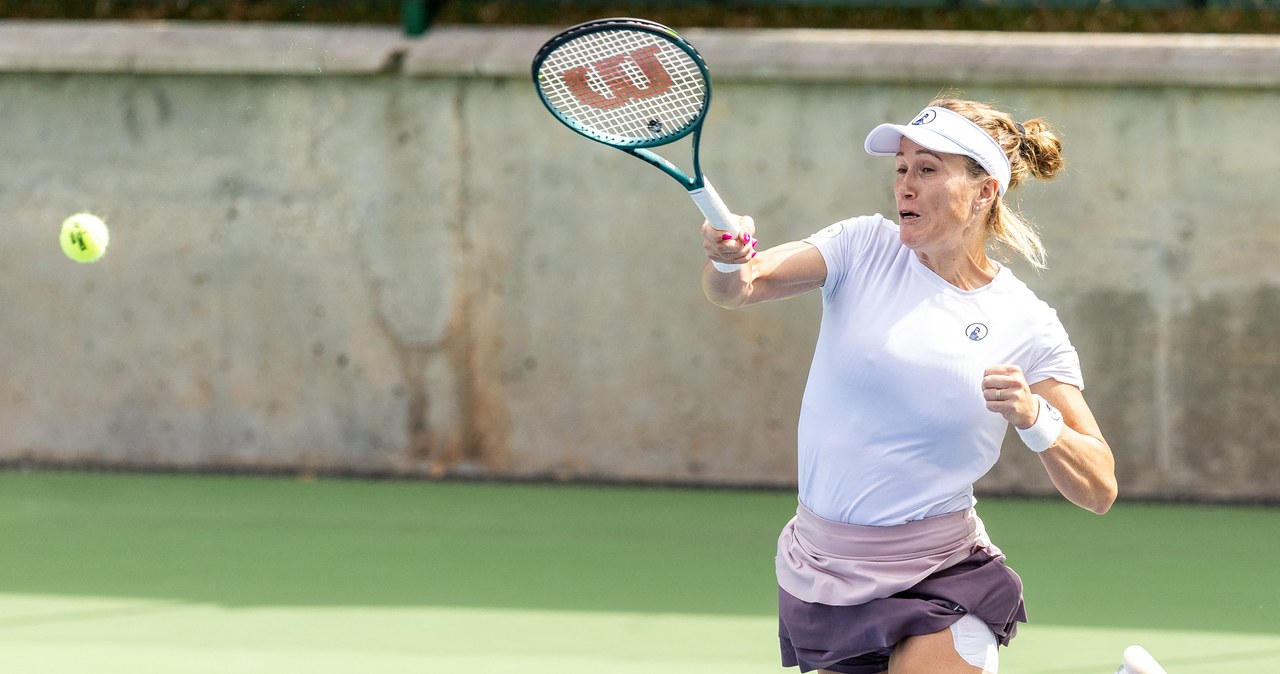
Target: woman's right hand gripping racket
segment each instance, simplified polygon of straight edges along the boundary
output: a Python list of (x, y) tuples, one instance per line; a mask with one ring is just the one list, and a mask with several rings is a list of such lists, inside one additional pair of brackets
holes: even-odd
[[(664, 171), (684, 187), (712, 226), (735, 236), (740, 234), (734, 217), (702, 173), (699, 156), (700, 135), (710, 101), (711, 85), (706, 65), (696, 50), (673, 30), (655, 22), (626, 18), (609, 18), (577, 25), (556, 35), (539, 50), (532, 64), (532, 75), (543, 103), (558, 120), (581, 135), (631, 154)], [(648, 148), (669, 144), (693, 134), (693, 177)], [(742, 265), (712, 262), (720, 271), (731, 272)]]

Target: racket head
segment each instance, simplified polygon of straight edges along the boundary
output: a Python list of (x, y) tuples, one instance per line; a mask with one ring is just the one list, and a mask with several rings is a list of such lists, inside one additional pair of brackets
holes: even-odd
[(622, 149), (647, 148), (674, 142), (699, 129), (709, 107), (711, 95), (710, 76), (704, 61), (695, 49), (672, 29), (655, 22), (631, 18), (610, 18), (583, 23), (559, 33), (542, 46), (532, 62), (532, 77), (542, 102), (553, 115), (571, 129), (593, 140)]

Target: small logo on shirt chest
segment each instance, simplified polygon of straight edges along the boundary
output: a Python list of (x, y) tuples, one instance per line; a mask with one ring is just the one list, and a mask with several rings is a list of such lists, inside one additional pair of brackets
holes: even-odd
[(968, 338), (973, 341), (980, 341), (987, 337), (989, 331), (986, 325), (981, 323), (971, 323), (964, 329)]

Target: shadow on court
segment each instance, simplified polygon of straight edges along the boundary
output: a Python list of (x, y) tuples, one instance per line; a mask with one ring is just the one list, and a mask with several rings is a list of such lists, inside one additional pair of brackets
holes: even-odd
[[(124, 600), (99, 611), (156, 611), (164, 606), (131, 607), (127, 601), (205, 603), (236, 607), (445, 607), (763, 616), (774, 613), (773, 544), (778, 530), (795, 509), (792, 492), (353, 481), (230, 477), (0, 472), (0, 536), (7, 544), (0, 594), (104, 597)], [(1024, 579), (1032, 623), (1074, 626), (1280, 634), (1280, 593), (1274, 580), (1275, 559), (1280, 558), (1280, 509), (1120, 504), (1102, 518), (1057, 501), (987, 499), (978, 506), (990, 533)], [(4, 621), (51, 620), (56, 615), (7, 615)]]

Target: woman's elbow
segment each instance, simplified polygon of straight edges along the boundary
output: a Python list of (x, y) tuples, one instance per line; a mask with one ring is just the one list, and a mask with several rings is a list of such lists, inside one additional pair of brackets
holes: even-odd
[(746, 306), (749, 302), (749, 288), (736, 288), (729, 290), (717, 288), (710, 284), (704, 284), (703, 288), (705, 297), (713, 304), (724, 309), (734, 310)]
[(741, 297), (719, 298), (708, 295), (708, 300), (718, 307), (729, 310), (735, 310), (743, 307), (747, 304)]
[(1103, 515), (1107, 513), (1115, 502), (1118, 496), (1118, 486), (1113, 475), (1097, 488), (1088, 503), (1079, 504), (1084, 508), (1097, 515)]

